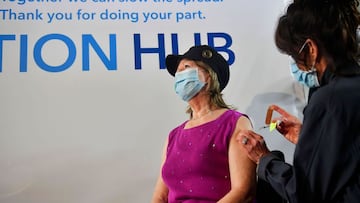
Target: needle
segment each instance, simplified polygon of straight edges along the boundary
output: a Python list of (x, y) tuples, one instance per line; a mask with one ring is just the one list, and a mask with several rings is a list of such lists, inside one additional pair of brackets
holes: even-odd
[(259, 130), (263, 129), (271, 127), (269, 126), (271, 125), (266, 125), (261, 127), (260, 126)]

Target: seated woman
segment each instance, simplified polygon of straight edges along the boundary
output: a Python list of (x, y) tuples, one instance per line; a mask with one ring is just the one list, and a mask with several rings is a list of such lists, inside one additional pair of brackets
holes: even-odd
[(184, 55), (168, 55), (166, 59), (167, 70), (175, 79), (175, 91), (183, 100), (189, 104), (187, 111), (191, 117), (171, 131), (164, 147), (163, 160), (160, 173), (152, 199), (152, 203), (176, 203), (180, 202), (185, 203), (246, 202), (253, 202), (256, 188), (256, 164), (249, 159), (246, 154), (236, 142), (235, 136), (240, 129), (252, 129), (251, 122), (247, 116), (233, 109), (224, 102), (221, 91), (225, 88), (229, 80), (229, 65), (223, 57), (211, 47), (203, 45), (191, 47)]

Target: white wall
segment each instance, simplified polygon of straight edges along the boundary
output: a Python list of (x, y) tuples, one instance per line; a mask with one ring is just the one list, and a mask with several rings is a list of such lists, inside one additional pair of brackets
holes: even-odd
[[(0, 6), (0, 66), (0, 203), (7, 203), (138, 203), (149, 202), (158, 173), (163, 142), (172, 128), (188, 117), (185, 113), (186, 104), (177, 97), (173, 90), (173, 79), (161, 65), (158, 54), (141, 54), (141, 69), (136, 69), (134, 36), (139, 33), (141, 40), (141, 47), (154, 48), (159, 46), (158, 36), (164, 36), (164, 54), (172, 53), (172, 33), (177, 35), (179, 52), (183, 53), (194, 44), (194, 34), (198, 32), (203, 45), (208, 43), (207, 36), (216, 33), (226, 34), (233, 42), (227, 48), (235, 53), (235, 60), (231, 67), (230, 83), (224, 91), (226, 101), (252, 117), (256, 131), (263, 123), (267, 106), (271, 103), (277, 103), (300, 117), (304, 102), (301, 88), (296, 92), (289, 70), (287, 56), (280, 54), (274, 44), (274, 29), (277, 19), (283, 11), (287, 1), (251, 1), (239, 0), (187, 1), (167, 0), (161, 1), (119, 0), (112, 2), (57, 0), (40, 2), (16, 0), (3, 0)], [(287, 161), (292, 162), (293, 146), (276, 133), (263, 132), (270, 148), (284, 150)], [(133, 13), (133, 19), (100, 20), (100, 14), (107, 9), (112, 12)], [(144, 22), (142, 12), (171, 13), (168, 19)], [(83, 42), (90, 38), (99, 46), (96, 53), (91, 45), (87, 55)], [(67, 14), (71, 19), (50, 21), (46, 13), (61, 15)], [(191, 12), (187, 19), (177, 22), (175, 13)], [(84, 15), (94, 12), (94, 19), (77, 19), (78, 10)], [(225, 46), (226, 39), (218, 36), (214, 41), (215, 47)], [(37, 19), (22, 19), (27, 15), (38, 12)], [(109, 60), (109, 64), (105, 65), (99, 56), (99, 49), (104, 52), (104, 61)], [(89, 58), (89, 71), (83, 60)]]

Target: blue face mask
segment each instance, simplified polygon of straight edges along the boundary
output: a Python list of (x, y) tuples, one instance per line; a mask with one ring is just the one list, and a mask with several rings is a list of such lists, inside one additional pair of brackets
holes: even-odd
[(297, 64), (293, 61), (290, 63), (291, 71), (295, 79), (300, 83), (310, 88), (317, 87), (319, 87), (320, 86), (315, 68), (313, 68), (309, 71), (303, 71), (298, 68)]
[(196, 68), (188, 68), (184, 70), (175, 74), (175, 91), (181, 98), (183, 100), (187, 102), (188, 101), (192, 98), (204, 87), (205, 83), (199, 80), (198, 73), (198, 69)]

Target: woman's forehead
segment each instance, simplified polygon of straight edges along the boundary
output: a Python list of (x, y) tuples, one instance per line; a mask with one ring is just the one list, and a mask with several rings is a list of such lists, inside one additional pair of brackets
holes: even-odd
[(186, 64), (194, 64), (195, 66), (196, 62), (194, 60), (186, 59), (182, 59), (179, 64), (179, 65)]

